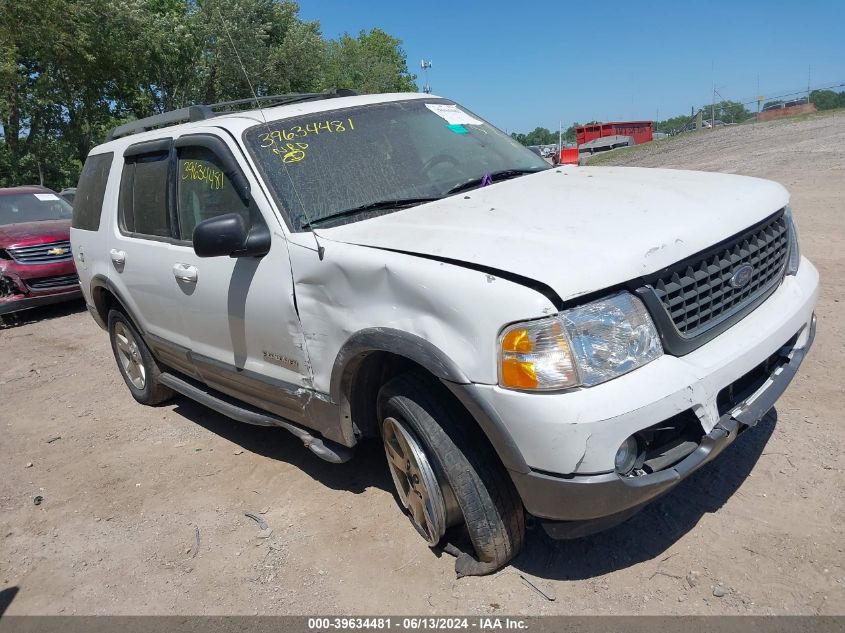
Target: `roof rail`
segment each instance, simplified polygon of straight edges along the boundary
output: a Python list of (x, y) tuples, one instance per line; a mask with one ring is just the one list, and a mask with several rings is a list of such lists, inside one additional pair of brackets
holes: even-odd
[(358, 95), (355, 91), (348, 89), (333, 89), (328, 91), (313, 93), (294, 93), (264, 96), (223, 102), (207, 105), (195, 105), (132, 121), (113, 128), (107, 137), (107, 141), (158, 128), (189, 122), (200, 121), (240, 110), (247, 106), (256, 104), (267, 107), (294, 103), (298, 102)]

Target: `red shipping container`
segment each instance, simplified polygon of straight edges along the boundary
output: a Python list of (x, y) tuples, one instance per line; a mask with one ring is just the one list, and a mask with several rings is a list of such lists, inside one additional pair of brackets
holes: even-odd
[(650, 121), (629, 121), (625, 122), (616, 122), (598, 123), (576, 127), (576, 141), (579, 146), (583, 144), (599, 138), (616, 135), (625, 136), (631, 136), (634, 140), (635, 144), (639, 144), (649, 142), (653, 140), (653, 123)]

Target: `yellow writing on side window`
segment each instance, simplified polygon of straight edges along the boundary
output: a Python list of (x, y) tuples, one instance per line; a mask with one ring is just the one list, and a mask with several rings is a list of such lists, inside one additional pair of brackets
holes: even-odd
[(224, 176), (223, 172), (199, 161), (188, 160), (183, 162), (182, 173), (182, 180), (199, 181), (206, 181), (212, 190), (221, 190), (224, 185)]

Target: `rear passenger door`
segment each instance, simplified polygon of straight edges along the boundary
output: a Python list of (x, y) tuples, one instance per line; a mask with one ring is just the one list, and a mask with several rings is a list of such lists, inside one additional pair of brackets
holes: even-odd
[(130, 145), (124, 152), (118, 202), (118, 212), (113, 221), (109, 251), (110, 279), (118, 291), (149, 345), (161, 360), (177, 369), (193, 374), (187, 353), (190, 342), (181, 314), (181, 293), (173, 273), (174, 224), (171, 198), (174, 191), (174, 181), (171, 166), (174, 150), (172, 137)]

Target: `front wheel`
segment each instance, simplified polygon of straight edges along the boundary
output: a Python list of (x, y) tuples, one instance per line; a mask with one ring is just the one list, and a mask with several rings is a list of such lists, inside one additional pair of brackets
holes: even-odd
[(409, 372), (391, 380), (379, 391), (378, 408), (385, 453), (398, 496), (414, 527), (431, 547), (443, 542), (448, 529), (463, 524), (475, 553), (461, 553), (456, 560), (457, 576), (489, 574), (504, 566), (522, 549), (524, 538), (524, 516), (521, 501), (506, 471), (484, 435), (467, 413), (437, 379), (421, 372)]

